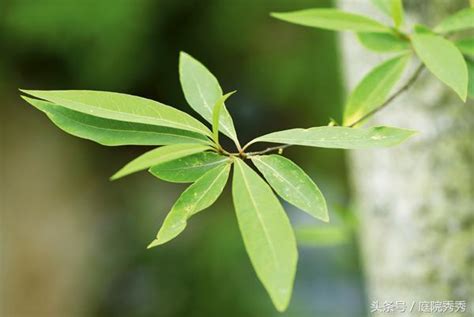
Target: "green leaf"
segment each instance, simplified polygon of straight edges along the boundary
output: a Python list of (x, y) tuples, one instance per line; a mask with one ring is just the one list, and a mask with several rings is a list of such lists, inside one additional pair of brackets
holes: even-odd
[(278, 195), (293, 205), (306, 212), (312, 216), (326, 222), (329, 221), (328, 211), (325, 199), (323, 195), (315, 183), (311, 179), (300, 167), (290, 160), (280, 155), (266, 155), (264, 156), (251, 156), (252, 161)]
[(402, 51), (410, 49), (410, 45), (408, 41), (404, 40), (397, 36), (393, 34), (389, 33), (357, 33), (357, 36), (361, 44), (368, 49), (378, 52), (393, 52)]
[(22, 92), (72, 110), (107, 119), (169, 127), (179, 129), (200, 133), (211, 137), (212, 135), (208, 128), (197, 120), (185, 113), (169, 106), (144, 98), (125, 94), (110, 92), (79, 90), (59, 90), (55, 91), (21, 90)]
[(388, 33), (392, 31), (386, 26), (376, 21), (361, 15), (346, 12), (335, 9), (308, 9), (304, 10), (281, 13), (271, 13), (271, 16), (284, 21), (306, 26), (331, 30), (341, 31), (345, 30), (357, 32), (379, 32)]
[(152, 166), (193, 154), (205, 151), (211, 148), (208, 146), (197, 144), (174, 144), (172, 145), (168, 145), (154, 149), (143, 154), (130, 162), (112, 176), (111, 181), (139, 171), (150, 168)]
[(289, 220), (280, 203), (268, 185), (260, 176), (241, 160), (236, 157), (235, 161), (232, 193), (237, 217), (240, 229), (247, 252), (258, 277), (266, 289), (278, 311), (283, 312), (287, 307), (291, 298), (298, 257), (295, 237)]
[(213, 108), (213, 115), (212, 126), (213, 138), (216, 144), (219, 144), (219, 123), (221, 110), (224, 106), (224, 102), (233, 94), (236, 92), (234, 91), (224, 95), (216, 101), (216, 102)]
[(180, 196), (165, 219), (155, 239), (149, 244), (148, 249), (165, 243), (171, 240), (181, 233), (185, 229), (188, 219), (195, 214), (211, 206), (218, 198), (221, 194), (224, 188), (228, 178), (231, 164), (230, 162), (214, 168), (208, 171), (203, 175), (194, 183), (187, 188)]
[(474, 28), (474, 8), (467, 8), (462, 10), (461, 10), (446, 18), (439, 24), (434, 28), (434, 32), (445, 33), (457, 31)]
[[(189, 105), (205, 119), (212, 124), (213, 107), (218, 100), (222, 97), (223, 93), (218, 81), (212, 73), (202, 64), (187, 53), (181, 52), (180, 55), (179, 68), (180, 80), (183, 92)], [(238, 145), (238, 140), (232, 118), (224, 105), (220, 115), (219, 123), (220, 131), (232, 139)]]
[(407, 139), (415, 133), (415, 131), (404, 129), (380, 126), (367, 129), (359, 128), (340, 127), (336, 126), (324, 126), (305, 129), (300, 128), (285, 130), (271, 133), (257, 138), (248, 143), (248, 145), (258, 142), (265, 142), (298, 145), (328, 148), (351, 149), (359, 149), (366, 148), (387, 147), (399, 144)]
[(374, 5), (382, 12), (386, 14), (387, 16), (391, 16), (391, 10), (392, 12), (391, 5), (391, 0), (371, 0)]
[(398, 28), (403, 24), (404, 16), (404, 12), (402, 0), (390, 0), (390, 9), (392, 18), (394, 22), (395, 27)]
[(64, 131), (78, 137), (91, 140), (100, 144), (109, 146), (128, 145), (162, 145), (184, 143), (196, 143), (209, 144), (210, 141), (203, 135), (193, 132), (165, 127), (106, 119), (89, 115), (62, 107), (49, 102), (22, 96), (22, 98), (35, 107), (46, 114), (54, 124)]
[(474, 58), (474, 38), (468, 38), (466, 39), (462, 39), (455, 42), (455, 44), (460, 51), (464, 54), (473, 56)]
[(376, 67), (366, 75), (356, 87), (349, 97), (345, 107), (343, 125), (349, 126), (377, 108), (387, 100), (391, 91), (400, 78), (412, 54), (405, 54), (385, 61)]
[(474, 62), (468, 59), (466, 61), (468, 68), (469, 77), (468, 90), (468, 96), (473, 99), (474, 99)]
[(416, 53), (421, 60), (432, 73), (448, 86), (454, 90), (464, 102), (466, 100), (468, 80), (467, 66), (461, 53), (453, 43), (437, 35), (422, 33), (424, 34), (415, 34), (412, 35), (412, 43)]
[(317, 227), (305, 227), (299, 228), (295, 230), (296, 238), (299, 245), (308, 246), (332, 246), (347, 243), (350, 241), (350, 233), (348, 229), (344, 226), (319, 226)]
[(156, 177), (168, 182), (185, 183), (194, 182), (211, 169), (224, 164), (230, 160), (227, 156), (223, 156), (213, 152), (201, 152), (157, 165), (150, 168), (149, 172)]

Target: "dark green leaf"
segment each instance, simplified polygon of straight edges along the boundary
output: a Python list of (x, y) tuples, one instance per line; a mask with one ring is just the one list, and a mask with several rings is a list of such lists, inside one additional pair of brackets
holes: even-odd
[(241, 160), (236, 157), (234, 166), (233, 189), (233, 198), (238, 221), (245, 246), (258, 277), (266, 289), (278, 311), (284, 311), (288, 305), (291, 297), (298, 256), (295, 238), (290, 222), (280, 203), (266, 182), (254, 171)]
[(281, 13), (271, 13), (272, 16), (281, 20), (301, 25), (331, 30), (335, 30), (340, 31), (344, 30), (358, 32), (391, 32), (390, 28), (376, 21), (361, 15), (346, 12), (335, 9), (307, 9), (305, 10)]
[(228, 178), (231, 164), (229, 163), (218, 166), (208, 171), (203, 175), (194, 183), (187, 188), (180, 196), (165, 219), (155, 239), (149, 244), (148, 249), (165, 243), (171, 240), (181, 233), (185, 229), (188, 219), (195, 214), (209, 207), (218, 199), (224, 188)]
[(186, 183), (195, 181), (198, 179), (208, 171), (220, 165), (226, 164), (229, 160), (228, 156), (223, 156), (213, 152), (201, 152), (157, 165), (151, 167), (149, 171), (156, 177), (169, 182)]
[(307, 174), (297, 165), (290, 160), (280, 155), (266, 155), (262, 156), (251, 156), (252, 161), (278, 195), (290, 203), (314, 217), (326, 222), (329, 221), (328, 211), (325, 199), (323, 195), (317, 186)]
[(184, 143), (196, 143), (209, 144), (209, 140), (204, 135), (189, 131), (138, 123), (126, 122), (102, 118), (93, 116), (56, 105), (52, 103), (36, 99), (32, 99), (27, 97), (21, 97), (26, 101), (45, 113), (53, 123), (66, 132), (78, 137), (88, 139), (107, 146), (130, 145), (162, 145)]
[(147, 99), (135, 96), (125, 94), (109, 92), (78, 90), (46, 91), (21, 90), (22, 92), (72, 110), (107, 119), (169, 127), (179, 129), (191, 131), (212, 137), (212, 135), (208, 128), (197, 120), (185, 113), (169, 106)]
[(351, 149), (373, 148), (380, 147), (387, 147), (399, 144), (416, 133), (415, 131), (389, 127), (375, 127), (367, 129), (359, 128), (337, 127), (324, 126), (305, 129), (299, 129), (299, 128), (280, 131), (268, 134), (257, 138), (249, 143), (264, 142), (299, 145), (328, 148)]
[(356, 87), (349, 97), (344, 112), (343, 126), (349, 126), (380, 106), (389, 98), (389, 95), (393, 88), (400, 78), (412, 54), (407, 54), (405, 55), (399, 56), (386, 61), (376, 67), (366, 75)]
[(211, 148), (208, 146), (197, 144), (175, 144), (173, 145), (168, 145), (154, 149), (143, 154), (130, 162), (112, 176), (110, 180), (115, 180), (122, 177), (151, 167), (152, 166), (180, 158), (186, 156), (205, 151)]
[(417, 55), (431, 72), (443, 82), (454, 90), (464, 102), (466, 100), (468, 81), (468, 77), (467, 66), (461, 53), (453, 43), (437, 35), (424, 33), (420, 34), (412, 34), (412, 43)]
[(474, 57), (474, 38), (469, 38), (465, 39), (462, 39), (455, 42), (455, 44), (460, 51), (464, 54)]

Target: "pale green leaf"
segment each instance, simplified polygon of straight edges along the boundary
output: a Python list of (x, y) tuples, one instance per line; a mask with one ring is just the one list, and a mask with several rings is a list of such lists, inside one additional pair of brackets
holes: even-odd
[(327, 222), (329, 221), (328, 211), (325, 199), (323, 195), (317, 186), (307, 174), (297, 165), (290, 160), (280, 155), (265, 155), (263, 156), (251, 156), (252, 161), (278, 195), (293, 205), (306, 212), (314, 217)]
[(298, 245), (315, 247), (326, 246), (331, 246), (344, 244), (349, 242), (351, 238), (349, 230), (344, 226), (316, 226), (311, 227), (302, 227), (295, 230), (296, 237)]
[(405, 129), (380, 126), (366, 129), (362, 128), (355, 128), (332, 126), (324, 126), (305, 129), (297, 128), (275, 132), (259, 137), (250, 142), (249, 145), (258, 142), (263, 142), (298, 145), (329, 148), (350, 149), (372, 148), (393, 146), (401, 143), (417, 132)]
[(215, 167), (204, 174), (184, 191), (174, 205), (166, 217), (155, 239), (149, 244), (148, 249), (165, 243), (171, 240), (181, 233), (185, 228), (187, 224), (187, 220), (193, 215), (209, 207), (218, 199), (224, 188), (228, 178), (231, 164), (229, 163)]
[(455, 42), (455, 44), (460, 51), (464, 54), (474, 57), (474, 38), (465, 38), (467, 39), (462, 39)]
[(461, 53), (453, 43), (437, 35), (424, 33), (420, 34), (412, 34), (412, 43), (417, 55), (429, 70), (444, 83), (455, 91), (463, 101), (466, 101), (468, 81), (468, 77), (467, 66)]
[(364, 77), (356, 87), (349, 97), (344, 112), (343, 125), (349, 126), (377, 108), (385, 102), (389, 97), (389, 95), (393, 88), (399, 80), (412, 54), (406, 54), (385, 61), (377, 66)]
[(224, 95), (218, 99), (213, 107), (212, 129), (213, 134), (213, 138), (216, 144), (219, 144), (219, 124), (221, 111), (224, 106), (225, 101), (233, 94), (236, 92), (234, 91)]
[(340, 31), (344, 30), (358, 32), (391, 32), (390, 28), (376, 21), (364, 16), (335, 9), (306, 9), (298, 11), (277, 13), (271, 13), (272, 16), (278, 19), (292, 23), (312, 27)]
[(469, 78), (468, 89), (468, 96), (472, 99), (474, 99), (474, 62), (468, 59), (466, 60), (468, 67)]
[(391, 16), (391, 0), (371, 0), (371, 1), (380, 11), (384, 13), (388, 16)]
[(143, 154), (130, 162), (112, 176), (111, 181), (125, 176), (151, 167), (162, 163), (180, 158), (186, 156), (205, 151), (211, 148), (208, 146), (197, 144), (175, 144), (171, 145), (168, 145), (154, 149)]
[(65, 108), (49, 102), (22, 96), (22, 98), (32, 105), (46, 114), (54, 124), (64, 131), (78, 137), (91, 140), (103, 145), (111, 146), (126, 145), (162, 145), (184, 143), (196, 143), (209, 144), (210, 141), (203, 135), (195, 132), (145, 124), (119, 121), (97, 117)]
[(451, 15), (446, 18), (439, 24), (434, 28), (434, 31), (442, 33), (445, 33), (470, 29), (474, 28), (474, 8), (466, 8), (455, 13)]
[(235, 209), (240, 229), (247, 252), (258, 277), (266, 289), (278, 311), (284, 311), (287, 307), (291, 298), (298, 257), (295, 237), (289, 220), (279, 201), (268, 185), (260, 176), (241, 160), (236, 157), (234, 167), (233, 187), (232, 191)]
[(390, 0), (390, 9), (392, 18), (394, 22), (395, 27), (398, 28), (403, 24), (404, 17), (404, 13), (403, 4), (402, 0)]
[[(205, 119), (212, 124), (213, 107), (218, 100), (223, 94), (222, 90), (215, 76), (202, 64), (187, 53), (181, 52), (180, 56), (179, 67), (180, 80), (183, 92), (189, 105)], [(238, 145), (238, 140), (232, 118), (224, 105), (220, 115), (219, 126), (220, 131), (229, 137)]]
[(368, 49), (378, 52), (393, 52), (402, 51), (410, 49), (410, 45), (409, 42), (391, 33), (357, 33), (357, 36), (361, 44)]
[(98, 117), (122, 121), (162, 126), (197, 132), (211, 137), (212, 135), (208, 128), (198, 121), (189, 115), (176, 109), (158, 102), (140, 97), (125, 94), (110, 92), (79, 90), (46, 91), (32, 90), (20, 90), (23, 92), (38, 98), (43, 99), (69, 109), (84, 113)]
[(160, 179), (170, 182), (184, 183), (193, 182), (197, 180), (208, 171), (220, 165), (226, 164), (229, 160), (228, 156), (223, 156), (213, 152), (201, 152), (157, 165), (150, 168), (150, 173)]

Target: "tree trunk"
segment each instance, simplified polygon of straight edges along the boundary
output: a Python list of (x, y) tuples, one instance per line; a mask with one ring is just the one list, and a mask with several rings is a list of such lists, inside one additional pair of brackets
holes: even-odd
[[(354, 151), (349, 154), (348, 163), (350, 167), (356, 209), (360, 222), (360, 241), (366, 276), (369, 302), (374, 316), (386, 316), (392, 304), (391, 316), (436, 316), (435, 310), (439, 300), (449, 306), (459, 307), (466, 303), (466, 314), (454, 313), (448, 316), (465, 316), (473, 312), (474, 296), (473, 248), (474, 216), (473, 177), (474, 147), (471, 139), (474, 125), (474, 111), (472, 100), (465, 104), (426, 69), (412, 88), (397, 99), (372, 119), (369, 125), (381, 124), (417, 130), (421, 132), (404, 144), (391, 149)], [(342, 56), (347, 86), (352, 89), (368, 71), (385, 58), (370, 52), (361, 47), (352, 33), (341, 34)], [(467, 1), (437, 1), (404, 1), (409, 23), (418, 22), (433, 26), (441, 18), (467, 5)], [(354, 1), (340, 0), (339, 7), (347, 11), (358, 12), (374, 17), (384, 19), (367, 0)], [(407, 312), (401, 313), (405, 304)], [(460, 301), (455, 303), (445, 301)]]

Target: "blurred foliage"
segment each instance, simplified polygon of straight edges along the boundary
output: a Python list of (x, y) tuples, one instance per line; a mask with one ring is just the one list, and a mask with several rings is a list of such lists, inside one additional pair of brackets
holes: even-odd
[[(76, 141), (55, 128), (38, 113), (29, 110), (17, 97), (17, 88), (114, 90), (152, 98), (188, 111), (180, 89), (177, 70), (179, 50), (188, 52), (206, 64), (219, 79), (225, 91), (238, 90), (227, 105), (244, 142), (257, 135), (285, 128), (324, 125), (329, 122), (329, 117), (340, 118), (342, 95), (335, 35), (330, 32), (306, 29), (271, 19), (268, 12), (330, 5), (329, 1), (299, 0), (241, 0), (231, 1), (205, 0), (104, 0), (100, 1), (82, 0), (12, 0), (0, 3), (0, 40), (2, 44), (0, 63), (0, 90), (7, 100), (7, 116), (1, 119), (2, 125), (10, 118), (30, 118), (39, 124), (7, 132), (13, 138), (20, 134), (29, 138), (45, 128), (56, 142), (75, 142), (88, 175), (84, 175), (97, 193), (98, 216), (97, 243), (100, 251), (93, 255), (95, 264), (88, 268), (89, 285), (84, 316), (239, 316), (278, 316), (253, 271), (243, 247), (228, 192), (219, 201), (217, 205), (199, 215), (183, 235), (168, 245), (151, 251), (145, 249), (177, 195), (178, 185), (165, 184), (144, 173), (113, 184), (107, 183), (107, 178), (126, 161), (147, 149), (127, 147), (105, 149), (87, 141)], [(347, 244), (326, 248), (302, 248), (294, 296), (289, 310), (281, 316), (365, 316), (365, 305), (355, 245), (352, 238)], [(289, 149), (290, 158), (297, 160), (318, 183), (328, 199), (330, 211), (334, 204), (344, 205), (348, 202), (343, 152), (324, 149)], [(316, 222), (299, 212), (290, 212), (294, 224), (312, 225)], [(31, 165), (35, 156), (45, 154), (32, 152)], [(51, 139), (38, 142), (55, 144)]]

